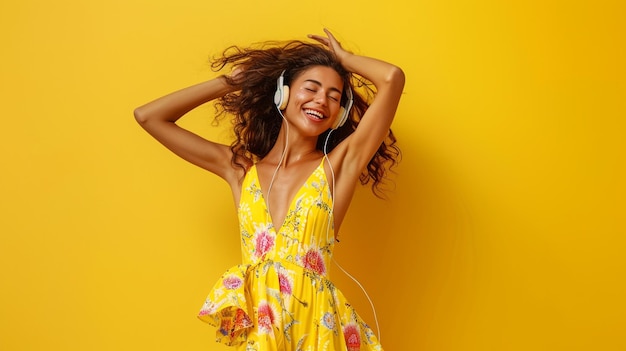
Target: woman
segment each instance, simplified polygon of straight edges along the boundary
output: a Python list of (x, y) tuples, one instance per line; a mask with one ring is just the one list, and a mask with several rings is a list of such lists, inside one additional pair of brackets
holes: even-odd
[[(231, 47), (213, 65), (217, 70), (232, 65), (232, 73), (167, 95), (136, 109), (135, 117), (144, 129), (177, 155), (221, 177), (229, 184), (238, 207), (242, 244), (243, 264), (229, 269), (213, 287), (198, 317), (217, 327), (217, 341), (246, 350), (382, 350), (373, 333), (329, 280), (327, 273), (337, 235), (358, 181), (365, 183), (372, 181), (374, 191), (385, 174), (385, 163), (395, 163), (399, 152), (390, 128), (404, 85), (404, 74), (398, 67), (376, 59), (353, 54), (344, 50), (332, 34), (325, 29), (326, 36), (310, 35), (319, 44), (296, 41), (270, 47), (242, 49)], [(176, 125), (178, 119), (193, 108), (215, 99), (220, 112), (234, 115), (235, 141), (229, 146), (214, 143)], [(352, 72), (374, 84), (376, 93), (371, 105), (352, 89)]]

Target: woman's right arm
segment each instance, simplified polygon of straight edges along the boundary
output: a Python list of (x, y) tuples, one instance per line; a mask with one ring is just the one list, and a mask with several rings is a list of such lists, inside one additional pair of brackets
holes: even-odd
[(223, 76), (171, 93), (135, 109), (134, 114), (136, 120), (145, 130), (166, 147), (182, 158), (219, 176), (231, 184), (239, 178), (239, 170), (231, 166), (232, 152), (228, 146), (209, 141), (189, 131), (178, 126), (175, 122), (185, 114), (196, 107), (229, 93), (233, 89), (226, 82)]

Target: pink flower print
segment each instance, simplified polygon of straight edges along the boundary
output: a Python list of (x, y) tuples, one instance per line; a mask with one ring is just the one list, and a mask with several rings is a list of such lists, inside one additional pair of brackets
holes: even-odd
[(261, 227), (261, 231), (257, 232), (255, 243), (255, 256), (260, 258), (260, 257), (264, 256), (267, 252), (271, 250), (274, 245), (274, 236), (270, 235), (266, 228)]
[(270, 305), (266, 302), (260, 302), (258, 309), (258, 319), (259, 331), (262, 333), (268, 334), (272, 333), (272, 326), (275, 320), (275, 315), (274, 311)]
[(291, 283), (287, 274), (280, 272), (282, 273), (278, 273), (278, 276), (280, 288), (280, 292), (284, 294), (291, 295), (292, 291), (292, 288)]
[(226, 289), (233, 290), (239, 288), (242, 284), (243, 282), (239, 277), (232, 275), (229, 276), (223, 279), (223, 284)]
[(199, 314), (201, 316), (207, 315), (211, 315), (215, 313), (221, 305), (221, 303), (217, 304), (215, 302), (208, 300), (206, 300)]
[(325, 274), (325, 265), (322, 256), (319, 251), (312, 249), (305, 254), (304, 259), (304, 267), (313, 271), (321, 275)]
[(359, 351), (361, 342), (360, 339), (360, 335), (358, 327), (354, 324), (349, 324), (344, 327), (344, 335), (346, 343), (347, 349), (349, 351)]

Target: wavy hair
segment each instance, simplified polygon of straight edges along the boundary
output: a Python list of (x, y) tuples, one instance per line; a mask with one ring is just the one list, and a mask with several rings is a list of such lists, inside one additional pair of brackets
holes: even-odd
[[(226, 48), (220, 56), (212, 59), (211, 68), (217, 72), (228, 66), (243, 73), (234, 76), (224, 75), (226, 82), (233, 88), (233, 92), (227, 94), (217, 100), (215, 104), (217, 110), (216, 121), (227, 115), (233, 115), (234, 134), (235, 138), (230, 147), (233, 154), (232, 164), (246, 170), (246, 165), (259, 160), (266, 156), (276, 142), (282, 123), (282, 118), (273, 100), (278, 78), (284, 70), (284, 80), (287, 85), (311, 66), (326, 66), (335, 70), (343, 80), (344, 86), (353, 89), (354, 102), (347, 121), (341, 127), (331, 132), (325, 151), (330, 152), (342, 141), (354, 132), (374, 96), (373, 85), (362, 77), (354, 76), (341, 65), (333, 53), (321, 45), (296, 40), (285, 42), (268, 42), (245, 48), (234, 46)], [(397, 164), (401, 154), (393, 133), (390, 129), (387, 136), (360, 176), (360, 182), (364, 185), (372, 181), (372, 190), (376, 196), (382, 197), (381, 186), (388, 170)], [(317, 149), (323, 151), (330, 129), (318, 136)], [(341, 104), (345, 104), (346, 94), (343, 93)]]

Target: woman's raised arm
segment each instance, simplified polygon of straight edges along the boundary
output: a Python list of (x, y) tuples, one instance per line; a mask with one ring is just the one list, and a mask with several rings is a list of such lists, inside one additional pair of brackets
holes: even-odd
[(335, 149), (341, 153), (341, 167), (344, 173), (348, 171), (352, 176), (357, 177), (369, 162), (387, 136), (398, 106), (405, 82), (404, 72), (397, 66), (377, 59), (353, 54), (343, 49), (340, 44), (330, 32), (325, 29), (326, 36), (310, 35), (309, 37), (316, 40), (325, 45), (334, 53), (340, 62), (346, 69), (367, 79), (373, 83), (376, 89), (376, 94), (373, 101), (362, 118), (355, 132), (348, 137)]
[(182, 158), (223, 178), (230, 183), (238, 179), (237, 170), (231, 166), (231, 160), (232, 152), (228, 146), (209, 141), (187, 130), (180, 127), (175, 123), (178, 119), (191, 110), (207, 102), (221, 97), (232, 90), (231, 86), (227, 84), (226, 79), (222, 76), (166, 95), (135, 109), (134, 115), (139, 124), (150, 134), (163, 145)]

